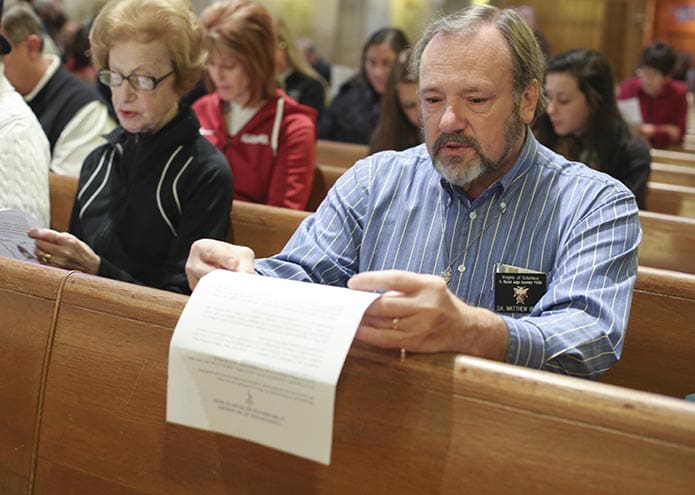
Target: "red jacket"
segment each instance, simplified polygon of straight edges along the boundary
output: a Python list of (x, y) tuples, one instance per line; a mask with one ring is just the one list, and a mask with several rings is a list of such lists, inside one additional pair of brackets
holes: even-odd
[(217, 92), (201, 97), (192, 106), (201, 124), (200, 133), (225, 154), (232, 171), (234, 183), (234, 199), (291, 208), (300, 210), (305, 209), (312, 188), (316, 158), (316, 113), (314, 109), (298, 103), (278, 89), (276, 95), (268, 99), (258, 111), (236, 135), (230, 137), (223, 113), (223, 103)]
[(643, 122), (656, 125), (657, 127), (655, 135), (651, 140), (651, 144), (656, 147), (662, 147), (672, 144), (668, 133), (658, 128), (659, 124), (672, 124), (678, 126), (681, 132), (681, 143), (686, 132), (687, 102), (687, 87), (683, 82), (672, 80), (666, 85), (658, 96), (652, 97), (646, 94), (641, 88), (639, 78), (635, 77), (624, 82), (620, 87), (618, 98), (625, 99), (635, 97), (639, 100)]

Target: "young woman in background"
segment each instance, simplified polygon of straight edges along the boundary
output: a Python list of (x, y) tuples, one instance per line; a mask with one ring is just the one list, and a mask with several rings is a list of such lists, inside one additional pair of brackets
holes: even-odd
[(627, 185), (635, 195), (640, 208), (645, 208), (646, 192), (651, 160), (649, 145), (644, 139), (632, 132), (618, 110), (615, 94), (615, 86), (609, 62), (604, 55), (594, 50), (586, 49), (572, 49), (556, 56), (548, 62), (545, 79), (545, 89), (548, 99), (546, 111), (535, 124), (535, 134), (543, 144), (573, 160), (579, 161), (618, 179)]

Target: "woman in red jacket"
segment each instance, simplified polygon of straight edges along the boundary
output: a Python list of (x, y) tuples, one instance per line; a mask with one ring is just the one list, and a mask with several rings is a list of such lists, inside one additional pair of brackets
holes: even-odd
[(234, 177), (234, 199), (304, 210), (308, 200), (314, 175), (316, 148), (315, 110), (296, 102), (277, 87), (275, 76), (275, 57), (276, 39), (271, 16), (265, 8), (253, 0), (228, 0), (215, 3), (202, 12), (201, 19), (205, 31), (204, 43), (209, 52), (206, 75), (215, 91), (195, 101), (193, 107), (201, 123), (201, 133), (226, 155)]

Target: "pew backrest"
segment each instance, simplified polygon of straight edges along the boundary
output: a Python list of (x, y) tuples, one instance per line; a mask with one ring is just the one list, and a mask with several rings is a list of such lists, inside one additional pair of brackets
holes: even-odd
[(234, 201), (231, 213), (231, 227), (227, 240), (232, 243), (249, 247), (254, 250), (257, 258), (267, 257), (280, 252), (299, 225), (310, 213), (305, 211), (301, 211), (278, 207), (240, 201)]
[(35, 495), (77, 492), (157, 495), (242, 493), (383, 494), (460, 493), (463, 486), (467, 493), (635, 493), (690, 493), (695, 479), (695, 406), (684, 401), (469, 357), (441, 354), (399, 356), (399, 352), (381, 351), (358, 344), (352, 346), (338, 384), (335, 405), (331, 466), (324, 466), (246, 441), (165, 422), (168, 344), (185, 297), (75, 273), (66, 283), (57, 324), (47, 386), (34, 491)]
[(695, 255), (695, 218), (690, 218), (647, 211), (640, 211), (639, 216), (643, 234), (642, 240), (639, 249), (639, 261), (640, 265), (695, 274)]
[(695, 166), (695, 153), (683, 151), (671, 150), (652, 148), (651, 151), (652, 161), (674, 165)]
[(75, 196), (77, 191), (78, 181), (77, 177), (62, 175), (53, 172), (49, 172), (50, 215), (50, 225), (51, 229), (61, 232), (67, 231), (69, 227), (70, 218)]
[(368, 155), (368, 147), (364, 145), (318, 139), (317, 144), (317, 164), (337, 166), (344, 168), (349, 168), (358, 160)]
[(652, 162), (651, 167), (650, 181), (660, 183), (670, 184), (691, 187), (695, 187), (695, 167), (687, 167), (664, 163)]
[(695, 393), (695, 275), (640, 266), (635, 287), (622, 356), (618, 363), (607, 372), (602, 381), (620, 386), (682, 398), (691, 393)]
[(67, 272), (6, 258), (0, 256), (0, 492), (4, 495), (26, 495), (33, 476), (38, 444), (38, 430), (41, 413), (45, 378), (55, 325), (58, 300)]
[(695, 218), (695, 187), (691, 187), (668, 184), (649, 182), (648, 185), (646, 202), (648, 211), (686, 217)]

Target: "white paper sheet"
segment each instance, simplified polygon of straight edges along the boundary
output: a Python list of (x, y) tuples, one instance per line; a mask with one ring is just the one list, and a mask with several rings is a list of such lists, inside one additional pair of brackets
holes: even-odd
[(633, 126), (638, 126), (643, 123), (642, 119), (641, 110), (638, 98), (627, 98), (629, 99), (618, 100), (618, 108), (627, 123)]
[(167, 421), (235, 436), (326, 464), (330, 464), (335, 388), (346, 356), (363, 313), (378, 294), (320, 285), (218, 270), (203, 277), (190, 298), (177, 324), (170, 344), (167, 401)]
[(34, 228), (38, 227), (38, 221), (29, 213), (21, 210), (11, 209), (0, 209), (0, 256), (8, 257), (36, 263), (38, 263), (34, 255), (35, 245), (35, 241), (27, 235), (28, 231)]

